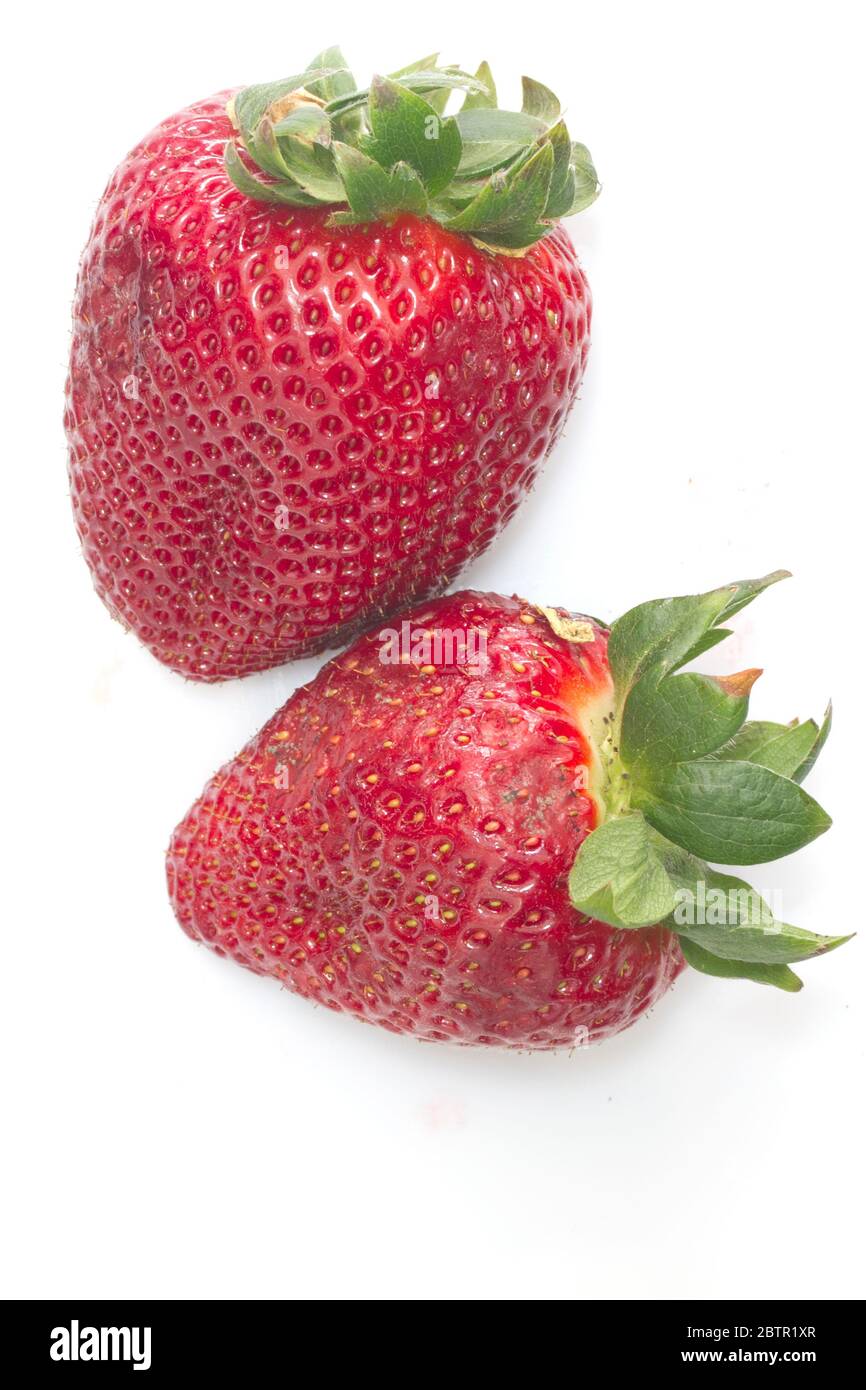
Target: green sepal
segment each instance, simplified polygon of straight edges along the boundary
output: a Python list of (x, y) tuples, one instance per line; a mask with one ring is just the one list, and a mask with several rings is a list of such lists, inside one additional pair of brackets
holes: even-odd
[(747, 694), (740, 696), (730, 694), (717, 678), (694, 673), (676, 674), (659, 681), (651, 671), (633, 687), (624, 708), (620, 744), (620, 755), (624, 764), (631, 769), (648, 771), (674, 763), (695, 759), (718, 750), (736, 735), (745, 720), (749, 703)]
[(543, 84), (525, 75), (522, 79), (522, 111), (542, 121), (550, 127), (559, 117), (561, 109), (559, 100), (553, 92)]
[(407, 163), (416, 171), (429, 197), (434, 197), (450, 183), (460, 163), (462, 144), (455, 118), (444, 118), (421, 96), (389, 78), (375, 77), (371, 86), (369, 105), (371, 133), (363, 142), (363, 152), (374, 160), (384, 169), (391, 170), (397, 163)]
[(619, 929), (636, 929), (661, 924), (721, 958), (751, 963), (788, 964), (824, 954), (847, 941), (851, 936), (822, 936), (777, 920), (761, 895), (742, 879), (721, 873), (658, 834), (637, 812), (604, 823), (583, 842), (569, 876), (569, 891), (572, 904), (581, 913)]
[(335, 163), (348, 197), (350, 212), (333, 214), (331, 221), (336, 224), (367, 223), (390, 218), (403, 210), (423, 216), (427, 209), (427, 196), (417, 172), (408, 164), (398, 163), (389, 171), (384, 170), (377, 162), (362, 152), (340, 142), (334, 142), (333, 151)]
[[(400, 81), (406, 77), (410, 77), (419, 72), (436, 69), (439, 53), (430, 55), (389, 74), (390, 78)], [(428, 103), (438, 114), (442, 114), (452, 89), (446, 86), (435, 89), (425, 93), (425, 98)]]
[(482, 86), (482, 90), (471, 90), (466, 93), (461, 110), (464, 112), (478, 108), (496, 109), (497, 105), (497, 92), (493, 75), (488, 63), (484, 61), (479, 66), (475, 74), (475, 78)]
[[(339, 47), (332, 47), (319, 53), (309, 65), (308, 74), (316, 70), (325, 70), (329, 75), (321, 79), (306, 82), (306, 90), (327, 105), (347, 97), (357, 89), (357, 84)], [(332, 138), (353, 141), (358, 137), (361, 129), (360, 111), (355, 108), (345, 111), (341, 117), (329, 118)]]
[(316, 205), (316, 200), (308, 195), (297, 185), (287, 179), (267, 184), (260, 180), (249, 172), (243, 162), (233, 142), (227, 142), (224, 153), (226, 170), (231, 181), (240, 192), (257, 201), (300, 207), (307, 207)]
[[(444, 87), (449, 90), (485, 91), (484, 84), (472, 76), (453, 68), (432, 71), (415, 71), (411, 69), (399, 76), (400, 85), (414, 92), (421, 94), (439, 91)], [(334, 99), (327, 103), (326, 109), (330, 117), (341, 117), (353, 109), (367, 107), (370, 95), (370, 88), (363, 88)]]
[(544, 213), (546, 219), (554, 220), (569, 214), (574, 201), (576, 188), (574, 170), (572, 166), (572, 145), (564, 121), (559, 121), (550, 130), (547, 139), (553, 151), (554, 159), (551, 181)]
[(760, 671), (748, 670), (726, 678), (682, 671), (682, 667), (730, 634), (723, 624), (787, 572), (777, 571), (760, 580), (740, 582), (705, 594), (651, 602), (632, 610), (609, 629), (608, 657), (614, 684), (611, 710), (600, 725), (598, 802), (602, 823), (580, 846), (568, 880), (574, 909), (622, 930), (661, 925), (680, 935), (686, 959), (707, 973), (774, 984), (787, 990), (801, 987), (788, 964), (826, 953), (847, 941), (849, 936), (822, 936), (775, 919), (767, 904), (748, 884), (709, 865), (765, 863), (802, 849), (830, 826), (829, 816), (800, 786), (827, 738), (831, 721), (830, 707), (820, 727), (813, 720), (787, 725), (746, 721), (749, 693)]
[[(340, 98), (356, 90), (356, 84), (353, 76), (339, 47), (335, 46), (321, 52), (311, 62), (306, 72), (304, 85), (309, 93), (326, 103)], [(322, 71), (327, 75), (316, 80), (310, 81), (310, 74), (316, 71)]]
[(336, 77), (338, 69), (326, 68), (314, 68), (279, 81), (252, 86), (239, 92), (233, 102), (234, 116), (243, 140), (250, 154), (249, 142), (254, 139), (256, 129), (272, 107), (285, 98), (303, 90), (311, 90), (307, 84), (312, 79), (325, 80)]
[(763, 898), (746, 881), (721, 873), (658, 834), (639, 813), (632, 812), (606, 822), (586, 838), (577, 855), (569, 877), (569, 896), (576, 911), (617, 929), (634, 930), (660, 924), (678, 935), (686, 955), (691, 947), (706, 956), (715, 973), (776, 983), (789, 978), (780, 967), (826, 954), (848, 940), (850, 936), (822, 936), (777, 920)]
[(682, 938), (687, 938), (717, 956), (738, 961), (769, 964), (791, 964), (825, 954), (850, 939), (851, 934), (840, 936), (823, 936), (778, 920), (760, 894), (744, 880), (720, 872), (689, 855), (689, 867), (695, 883), (679, 888), (677, 905), (666, 924)]
[(634, 812), (605, 822), (587, 837), (579, 850), (569, 875), (569, 892), (572, 905), (583, 914), (614, 927), (633, 929), (657, 924), (672, 914), (676, 908), (679, 880), (671, 874), (665, 860), (665, 845), (640, 813)]
[(528, 150), (547, 134), (547, 128), (543, 122), (528, 114), (478, 107), (467, 110), (465, 106), (455, 117), (461, 137), (463, 149), (459, 171), (461, 178), (488, 174), (526, 154)]
[(472, 234), (483, 233), (484, 239), (493, 245), (511, 249), (523, 248), (538, 240), (543, 231), (539, 224), (546, 206), (554, 164), (554, 151), (547, 142), (521, 165), (508, 173), (493, 176), (479, 195), (458, 214), (445, 222), (449, 230)]
[(300, 188), (318, 203), (342, 201), (346, 196), (343, 184), (337, 175), (332, 154), (325, 148), (317, 145), (307, 146), (300, 140), (281, 141), (279, 143), (291, 176)]
[[(231, 181), (247, 196), (267, 203), (329, 208), (331, 224), (372, 222), (404, 212), (428, 217), (494, 252), (519, 255), (547, 235), (559, 219), (590, 205), (600, 188), (587, 148), (570, 140), (555, 94), (534, 79), (523, 80), (523, 111), (499, 110), (495, 85), (489, 66), (483, 62), (474, 75), (429, 55), (363, 88), (358, 88), (339, 47), (320, 52), (306, 71), (280, 81), (247, 88), (230, 101), (227, 109), (237, 131), (226, 160)], [(454, 116), (444, 115), (450, 94), (464, 92), (463, 108)], [(378, 167), (379, 173), (362, 163), (362, 155)]]
[(825, 953), (848, 940), (848, 936), (824, 937), (777, 920), (761, 895), (744, 880), (722, 873), (658, 834), (640, 813), (632, 812), (606, 822), (586, 838), (577, 855), (568, 879), (571, 903), (581, 913), (619, 929), (634, 929), (660, 924), (723, 958), (770, 964), (797, 962)]
[(721, 760), (747, 761), (758, 764), (797, 782), (802, 782), (811, 770), (828, 737), (832, 721), (832, 706), (828, 707), (820, 727), (811, 719), (801, 723), (794, 721), (787, 725), (761, 721), (746, 723), (734, 737), (712, 756)]
[(803, 987), (803, 981), (786, 965), (734, 961), (715, 956), (692, 941), (681, 938), (680, 943), (684, 958), (689, 965), (700, 972), (714, 977), (730, 979), (742, 979), (773, 986), (787, 992), (799, 992)]
[(708, 926), (676, 929), (680, 939), (687, 939), (722, 959), (736, 960), (742, 963), (784, 964), (811, 959), (829, 952), (851, 939), (854, 933), (836, 937), (822, 936), (788, 924), (778, 923), (766, 928), (744, 926), (733, 929)]
[(731, 629), (716, 627), (710, 629), (692, 646), (687, 655), (678, 665), (682, 666), (696, 659), (732, 635)]
[[(832, 702), (830, 701), (827, 706), (818, 734), (805, 760), (797, 767), (792, 775), (795, 781), (802, 782), (812, 770), (826, 742), (832, 727)], [(810, 720), (810, 725), (815, 722)]]
[[(345, 191), (336, 170), (329, 146), (331, 142), (330, 122), (323, 109), (313, 106), (298, 107), (272, 127), (272, 136), (287, 173), (304, 191), (320, 202), (341, 202), (345, 197)], [(266, 133), (267, 123), (263, 122), (259, 130)]]
[(271, 129), (273, 136), (281, 145), (288, 141), (301, 141), (308, 144), (316, 143), (326, 147), (330, 140), (330, 123), (326, 113), (322, 107), (309, 103), (299, 105), (275, 122), (266, 117), (259, 125)]
[(722, 864), (745, 865), (768, 862), (788, 855), (806, 846), (830, 827), (831, 820), (815, 800), (795, 782), (757, 764), (704, 758), (653, 769), (651, 779), (634, 781), (631, 800), (658, 832), (697, 856)]
[(573, 143), (571, 168), (573, 188), (572, 200), (564, 216), (576, 215), (590, 206), (597, 198), (601, 190), (598, 175), (588, 150), (584, 144)]
[(435, 71), (438, 63), (439, 53), (435, 52), (404, 66), (388, 75), (398, 81), (421, 72)]
[(255, 132), (248, 137), (246, 144), (247, 152), (260, 169), (279, 182), (287, 182), (291, 188), (294, 182), (283, 155), (278, 145), (272, 124), (267, 118), (263, 118), (256, 127)]
[(731, 617), (771, 585), (789, 576), (787, 571), (776, 571), (759, 580), (738, 582), (704, 594), (649, 601), (629, 611), (612, 626), (608, 648), (608, 656), (615, 685), (618, 705), (621, 709), (632, 688), (638, 680), (652, 672), (659, 678), (674, 672), (707, 648), (706, 643), (710, 630)]

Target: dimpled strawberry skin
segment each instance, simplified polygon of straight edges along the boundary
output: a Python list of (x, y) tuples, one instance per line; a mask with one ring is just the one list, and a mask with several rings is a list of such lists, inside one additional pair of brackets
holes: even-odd
[(568, 902), (567, 876), (579, 845), (597, 823), (597, 807), (581, 769), (595, 767), (593, 745), (586, 737), (590, 713), (607, 709), (611, 689), (604, 631), (593, 624), (594, 640), (575, 644), (556, 635), (542, 614), (523, 601), (465, 591), (425, 605), (409, 615), (413, 632), (482, 630), (488, 638), (484, 668), (382, 663), (380, 635), (371, 632), (321, 670), (212, 781), (173, 835), (168, 855), (168, 886), (177, 918), (190, 937), (316, 1002), (420, 1039), (544, 1049), (603, 1039), (627, 1027), (665, 992), (683, 965), (677, 939), (663, 927), (621, 931), (578, 914)]
[(492, 254), (428, 221), (405, 216), (388, 226), (328, 229), (324, 212), (256, 204), (235, 189), (224, 171), (223, 152), (230, 130), (224, 95), (193, 105), (159, 127), (119, 165), (100, 203), (81, 265), (76, 295), (66, 416), (75, 525), (98, 593), (109, 609), (169, 667), (201, 681), (243, 675), (340, 643), (383, 613), (443, 590), (510, 519), (562, 428), (579, 386), (589, 344), (591, 297), (568, 235), (560, 226), (519, 258)]

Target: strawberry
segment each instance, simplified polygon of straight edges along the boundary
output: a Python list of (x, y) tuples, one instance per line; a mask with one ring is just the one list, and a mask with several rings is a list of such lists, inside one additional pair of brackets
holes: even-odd
[(606, 630), (598, 621), (491, 594), (463, 592), (417, 607), (395, 628), (365, 635), (294, 695), (233, 762), (216, 775), (174, 833), (168, 854), (168, 884), (178, 921), (191, 938), (314, 1001), (418, 1038), (546, 1049), (602, 1039), (630, 1025), (667, 990), (686, 962), (704, 972), (799, 989), (789, 965), (841, 943), (779, 922), (748, 884), (710, 868), (705, 860), (755, 864), (790, 853), (828, 828), (828, 817), (798, 784), (817, 756), (830, 724), (746, 722), (749, 690), (759, 671), (719, 679), (679, 671), (683, 664), (728, 634), (719, 625), (781, 575), (703, 595), (642, 604)]
[[(103, 602), (168, 667), (205, 682), (246, 674), (337, 644), (389, 610), (443, 590), (464, 565), (482, 552), (512, 515), (560, 433), (578, 390), (589, 345), (591, 297), (569, 237), (557, 219), (591, 203), (599, 187), (587, 150), (571, 142), (552, 92), (525, 78), (522, 112), (499, 111), (487, 65), (474, 77), (430, 60), (358, 91), (337, 50), (287, 80), (201, 101), (165, 121), (118, 166), (98, 207), (77, 282), (66, 414), (74, 517), (84, 554)], [(453, 90), (467, 94), (456, 118), (441, 114)]]

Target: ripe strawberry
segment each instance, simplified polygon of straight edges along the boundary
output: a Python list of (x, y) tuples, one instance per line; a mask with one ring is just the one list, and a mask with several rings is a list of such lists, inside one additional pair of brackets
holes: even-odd
[[(588, 152), (570, 141), (553, 94), (525, 78), (523, 112), (499, 111), (487, 66), (475, 77), (427, 62), (358, 92), (336, 49), (288, 81), (204, 100), (170, 117), (121, 162), (102, 197), (81, 265), (76, 297), (66, 415), (74, 518), (96, 589), (108, 608), (172, 669), (205, 682), (242, 675), (335, 645), (388, 610), (443, 589), (510, 519), (564, 425), (580, 383), (589, 344), (591, 297), (569, 237), (557, 220), (594, 200), (598, 185)], [(468, 93), (457, 118), (440, 114), (455, 87)]]
[(840, 943), (774, 921), (757, 895), (730, 898), (726, 922), (690, 923), (679, 908), (748, 886), (708, 868), (696, 855), (753, 862), (791, 852), (827, 827), (827, 817), (796, 783), (816, 757), (828, 727), (744, 723), (754, 671), (726, 679), (674, 674), (679, 665), (726, 634), (716, 626), (778, 576), (701, 596), (642, 605), (606, 631), (596, 622), (495, 595), (464, 592), (416, 608), (398, 631), (368, 634), (321, 670), (212, 781), (175, 832), (168, 853), (168, 885), (177, 918), (190, 937), (315, 1001), (419, 1038), (545, 1049), (605, 1038), (630, 1025), (666, 991), (687, 959), (700, 970), (799, 988), (787, 964)]

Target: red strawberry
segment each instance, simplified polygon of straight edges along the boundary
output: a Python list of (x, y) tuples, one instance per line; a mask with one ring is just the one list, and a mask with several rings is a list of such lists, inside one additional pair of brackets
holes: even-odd
[[(531, 486), (575, 399), (588, 350), (591, 307), (588, 286), (559, 217), (591, 203), (598, 185), (587, 150), (571, 143), (551, 92), (526, 80), (523, 113), (498, 112), (487, 67), (475, 79), (454, 69), (409, 70), (359, 93), (335, 50), (304, 74), (261, 88), (199, 102), (165, 121), (120, 164), (102, 197), (82, 261), (77, 289), (66, 413), (74, 519), (97, 591), (111, 612), (171, 668), (207, 682), (248, 673), (331, 646), (406, 601), (442, 591), (462, 567), (487, 547)], [(440, 113), (454, 87), (469, 91), (456, 119)]]
[[(691, 923), (679, 912), (693, 887), (692, 906), (741, 881), (717, 874), (695, 856), (714, 853), (713, 833), (745, 863), (789, 852), (827, 828), (827, 817), (794, 781), (810, 767), (827, 731), (812, 724), (783, 726), (744, 723), (753, 671), (725, 680), (674, 674), (678, 665), (719, 638), (718, 625), (769, 581), (639, 607), (606, 632), (598, 623), (494, 595), (465, 592), (417, 608), (399, 628), (365, 636), (303, 687), (210, 785), (175, 832), (168, 854), (168, 880), (174, 909), (185, 932), (257, 973), (273, 976), (297, 993), (396, 1031), (431, 1039), (548, 1049), (603, 1038), (628, 1026), (663, 994), (687, 960), (704, 971), (799, 987), (787, 964), (839, 943), (762, 918), (758, 926), (735, 902), (724, 924)], [(665, 782), (684, 773), (712, 783), (704, 797), (695, 793), (681, 824), (675, 807), (688, 793)], [(765, 908), (756, 895), (745, 907)]]

